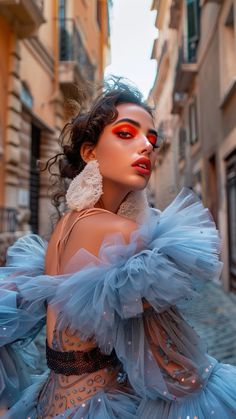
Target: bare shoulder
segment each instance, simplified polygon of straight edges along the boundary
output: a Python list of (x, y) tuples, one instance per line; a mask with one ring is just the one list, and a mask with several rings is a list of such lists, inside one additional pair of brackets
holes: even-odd
[(83, 248), (96, 256), (98, 255), (101, 246), (106, 236), (117, 233), (121, 233), (126, 243), (130, 242), (130, 236), (133, 231), (137, 230), (138, 226), (135, 222), (131, 220), (116, 214), (101, 211), (80, 220), (75, 224), (71, 233), (62, 258), (66, 263), (79, 249)]
[(133, 221), (124, 217), (111, 213), (102, 211), (87, 217), (79, 221), (75, 226), (72, 233), (72, 237), (76, 236), (79, 240), (84, 242), (88, 240), (89, 242), (91, 241), (101, 243), (107, 235), (118, 232), (122, 234), (126, 242), (128, 242), (130, 238), (130, 234), (137, 229), (137, 224)]

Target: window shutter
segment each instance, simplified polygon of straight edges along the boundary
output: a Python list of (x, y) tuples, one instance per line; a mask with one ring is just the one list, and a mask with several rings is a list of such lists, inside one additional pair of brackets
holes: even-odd
[(200, 9), (199, 0), (187, 0), (187, 21), (188, 37), (187, 41), (188, 55), (188, 60), (193, 63), (196, 59), (196, 50), (200, 35)]

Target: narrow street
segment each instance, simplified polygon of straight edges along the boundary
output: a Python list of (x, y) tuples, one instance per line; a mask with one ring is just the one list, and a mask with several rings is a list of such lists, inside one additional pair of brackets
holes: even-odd
[(213, 283), (208, 283), (202, 291), (200, 296), (195, 299), (183, 312), (184, 316), (202, 338), (207, 345), (208, 353), (220, 361), (226, 363), (236, 365), (236, 295), (230, 294), (226, 294), (221, 287)]

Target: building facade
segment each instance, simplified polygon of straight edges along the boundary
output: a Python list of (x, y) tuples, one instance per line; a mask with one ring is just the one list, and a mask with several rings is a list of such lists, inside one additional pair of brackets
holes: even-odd
[(209, 207), (222, 237), (222, 258), (224, 265), (222, 276), (223, 285), (226, 290), (236, 290), (236, 94), (236, 0), (230, 0), (169, 0), (163, 1), (154, 1), (152, 7), (158, 10), (156, 25), (159, 30), (159, 37), (154, 43), (152, 56), (159, 63), (156, 78), (149, 100), (157, 104), (157, 123), (167, 142), (160, 153), (153, 183), (157, 206), (165, 206), (183, 186), (193, 188), (203, 201), (204, 205)]
[(109, 57), (109, 34), (108, 5), (106, 0), (48, 0), (12, 1), (0, 0), (0, 163), (0, 259), (4, 258), (5, 249), (16, 237), (27, 232), (35, 232), (48, 237), (51, 230), (50, 215), (53, 209), (51, 205), (49, 191), (50, 181), (47, 174), (39, 172), (38, 161), (45, 161), (57, 153), (59, 134), (67, 119), (64, 104), (67, 99), (74, 96), (77, 89), (85, 90), (92, 97), (95, 85), (102, 85), (103, 73)]

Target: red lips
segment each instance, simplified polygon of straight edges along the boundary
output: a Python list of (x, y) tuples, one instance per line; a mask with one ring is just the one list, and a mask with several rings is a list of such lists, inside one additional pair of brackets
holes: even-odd
[(142, 174), (144, 174), (149, 175), (151, 170), (151, 163), (149, 159), (145, 157), (141, 157), (132, 164), (132, 167), (134, 167)]

